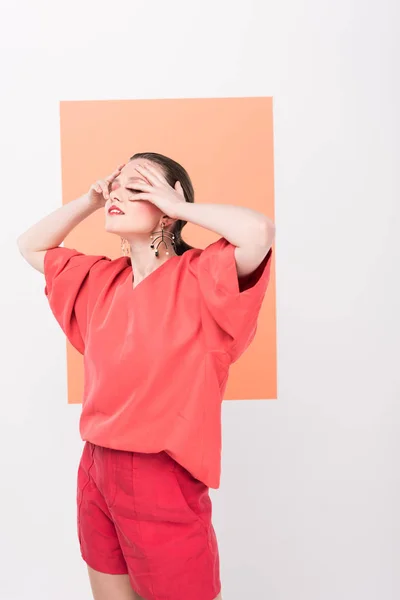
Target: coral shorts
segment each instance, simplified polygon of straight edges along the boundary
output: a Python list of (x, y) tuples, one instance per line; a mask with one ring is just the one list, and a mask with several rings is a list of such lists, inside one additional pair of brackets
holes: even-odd
[(220, 591), (219, 558), (216, 538), (211, 522), (211, 504), (208, 487), (196, 479), (164, 452), (156, 454), (146, 454), (108, 449), (86, 442), (78, 470), (78, 531), (82, 557), (90, 567), (100, 572), (112, 574), (129, 574), (132, 588), (146, 600), (214, 600)]

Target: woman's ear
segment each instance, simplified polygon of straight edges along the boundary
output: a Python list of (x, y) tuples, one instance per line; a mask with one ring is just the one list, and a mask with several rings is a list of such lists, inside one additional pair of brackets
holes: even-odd
[[(167, 227), (168, 227), (176, 222), (176, 220), (166, 215), (164, 215), (162, 219), (162, 223), (164, 223), (164, 226)], [(160, 227), (161, 229), (161, 225), (160, 223)]]

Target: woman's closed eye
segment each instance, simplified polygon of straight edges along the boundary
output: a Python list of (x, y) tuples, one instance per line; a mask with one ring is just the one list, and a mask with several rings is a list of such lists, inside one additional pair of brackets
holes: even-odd
[(138, 194), (143, 192), (142, 191), (134, 188), (126, 188), (128, 191), (134, 194)]

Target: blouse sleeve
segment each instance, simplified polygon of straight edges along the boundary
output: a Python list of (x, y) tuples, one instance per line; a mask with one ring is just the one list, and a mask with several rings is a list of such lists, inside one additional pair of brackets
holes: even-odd
[(99, 261), (110, 260), (105, 257), (97, 256), (89, 256), (68, 248), (58, 247), (47, 251), (44, 260), (44, 271), (46, 284), (45, 291), (51, 309), (58, 322), (71, 344), (82, 354), (84, 354), (86, 333), (88, 321), (88, 309), (89, 297), (94, 297), (97, 278), (88, 276)]
[(206, 314), (224, 335), (220, 338), (225, 349), (230, 355), (233, 362), (237, 360), (250, 344), (256, 333), (258, 317), (270, 278), (272, 249), (271, 249), (256, 270), (248, 276), (242, 278), (238, 277), (234, 251), (236, 247), (224, 238), (221, 238), (202, 251), (198, 263), (198, 278), (202, 300), (204, 305)]

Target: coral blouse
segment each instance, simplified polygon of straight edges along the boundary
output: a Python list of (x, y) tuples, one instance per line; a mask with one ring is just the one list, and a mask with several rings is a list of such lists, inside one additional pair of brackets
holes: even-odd
[(90, 256), (62, 247), (48, 250), (45, 255), (46, 294), (53, 313), (70, 342), (84, 357), (84, 389), (80, 428), (81, 438), (97, 445), (115, 449), (148, 453), (166, 452), (198, 479), (213, 488), (219, 488), (221, 455), (221, 405), (230, 367), (249, 345), (255, 334), (258, 315), (269, 282), (271, 250), (253, 274), (238, 280), (233, 244), (221, 238), (203, 250), (192, 249), (179, 256), (174, 256), (155, 270), (133, 289), (133, 275), (130, 258), (122, 257), (114, 260), (101, 256)]

